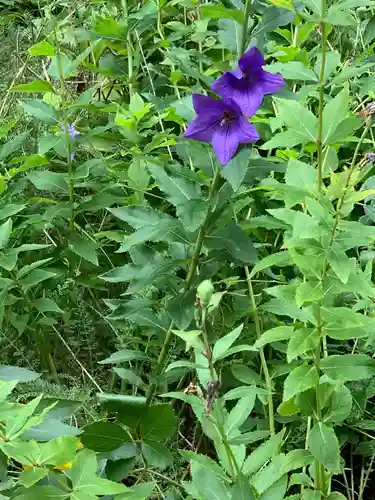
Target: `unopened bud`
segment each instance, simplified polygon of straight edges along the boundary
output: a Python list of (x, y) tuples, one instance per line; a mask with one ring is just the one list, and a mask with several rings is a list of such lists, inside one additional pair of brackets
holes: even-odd
[(205, 280), (198, 286), (197, 291), (197, 295), (200, 301), (200, 303), (202, 307), (206, 307), (209, 303), (214, 292), (214, 287), (211, 281), (212, 280)]

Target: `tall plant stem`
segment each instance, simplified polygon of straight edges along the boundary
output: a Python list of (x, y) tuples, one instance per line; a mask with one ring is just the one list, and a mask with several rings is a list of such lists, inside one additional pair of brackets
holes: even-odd
[[(128, 83), (129, 93), (130, 97), (132, 97), (133, 91), (133, 85), (132, 81), (133, 77), (133, 52), (131, 36), (131, 31), (132, 30), (128, 29), (127, 34), (127, 47), (128, 69)], [(122, 0), (122, 6), (127, 23), (129, 14), (128, 9), (128, 4), (127, 0)]]
[[(321, 38), (321, 64), (319, 82), (318, 128), (317, 141), (317, 182), (320, 193), (323, 188), (323, 120), (324, 94), (324, 87), (326, 59), (326, 31), (324, 21), (320, 22)], [(319, 341), (315, 351), (315, 355), (314, 362), (317, 375), (316, 394), (316, 420), (318, 423), (321, 419), (320, 388), (320, 366), (322, 342), (324, 352), (326, 352), (326, 343), (322, 333), (321, 302), (317, 303), (317, 328), (319, 336)], [(315, 461), (315, 481), (316, 489), (324, 494), (326, 489), (325, 484), (325, 470), (323, 465), (319, 461)], [(326, 0), (321, 0), (321, 18), (324, 18), (326, 10)]]
[[(317, 164), (318, 186), (320, 192), (323, 185), (323, 117), (324, 95), (324, 78), (326, 63), (326, 48), (327, 42), (325, 25), (324, 22), (320, 22), (321, 38), (321, 63), (319, 83), (319, 96), (318, 119), (317, 153)], [(326, 9), (326, 1), (322, 0), (321, 5), (322, 17), (324, 17)]]
[(241, 41), (239, 49), (239, 56), (243, 55), (246, 49), (248, 37), (248, 31), (249, 21), (251, 6), (252, 1), (250, 0), (246, 0), (244, 14), (244, 19), (242, 31)]
[[(272, 383), (268, 368), (267, 362), (264, 351), (263, 346), (259, 350), (260, 357), (262, 369), (264, 374), (265, 380), (268, 396), (268, 408), (269, 426), (271, 434), (275, 434), (274, 409), (272, 393)], [(245, 271), (250, 301), (252, 307), (257, 338), (259, 339), (262, 333), (253, 288), (249, 270), (248, 266), (245, 266)]]
[[(203, 243), (213, 210), (212, 205), (212, 201), (217, 189), (220, 178), (220, 169), (216, 167), (209, 191), (208, 200), (209, 208), (205, 218), (199, 230), (198, 234), (185, 283), (185, 293), (190, 289), (195, 276)], [(165, 367), (166, 360), (171, 342), (173, 337), (173, 321), (172, 321), (167, 331), (160, 354), (158, 358), (154, 374), (155, 381), (149, 385), (146, 397), (146, 405), (149, 406), (151, 402), (157, 387), (157, 379), (163, 371)]]

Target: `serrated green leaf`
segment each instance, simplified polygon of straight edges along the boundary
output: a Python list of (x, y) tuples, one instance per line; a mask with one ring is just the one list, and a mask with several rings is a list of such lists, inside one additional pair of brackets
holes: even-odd
[(50, 105), (43, 101), (36, 99), (26, 99), (28, 100), (21, 101), (20, 104), (26, 113), (48, 124), (55, 125), (59, 122), (58, 117), (56, 110)]
[(74, 253), (96, 266), (100, 265), (99, 264), (98, 258), (96, 252), (97, 246), (96, 242), (88, 238), (81, 235), (76, 234), (69, 238), (69, 247)]
[(332, 427), (328, 426), (322, 422), (317, 422), (311, 430), (309, 436), (309, 450), (318, 461), (330, 472), (337, 474), (341, 472), (340, 461), (340, 451), (338, 439)]
[(263, 333), (259, 339), (255, 342), (254, 347), (259, 348), (269, 343), (290, 339), (294, 333), (294, 328), (291, 326), (278, 326), (280, 327), (275, 327)]
[(322, 136), (323, 144), (330, 144), (330, 140), (333, 136), (339, 125), (344, 119), (348, 117), (349, 105), (349, 87), (346, 85), (340, 93), (326, 104), (323, 111), (323, 131)]
[(317, 133), (317, 119), (310, 110), (309, 110), (297, 101), (292, 100), (278, 99), (275, 98), (279, 112), (279, 116), (283, 123), (289, 127), (302, 139), (306, 142), (316, 141)]
[(34, 81), (24, 84), (19, 84), (12, 87), (11, 86), (10, 92), (23, 92), (27, 93), (28, 92), (32, 93), (43, 92), (53, 92), (53, 88), (50, 82), (42, 80), (34, 80)]
[(283, 401), (287, 401), (294, 397), (297, 394), (303, 392), (312, 387), (316, 386), (318, 382), (318, 377), (317, 372), (315, 366), (310, 366), (305, 364), (295, 368), (291, 371), (287, 377), (284, 382)]

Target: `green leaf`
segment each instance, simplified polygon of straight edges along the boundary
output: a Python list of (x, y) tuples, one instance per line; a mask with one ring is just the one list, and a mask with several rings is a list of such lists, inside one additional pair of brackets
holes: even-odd
[(287, 169), (285, 175), (285, 183), (288, 185), (292, 185), (301, 187), (309, 190), (313, 190), (315, 188), (317, 175), (316, 174), (316, 169), (312, 166), (292, 158), (288, 162)]
[(232, 158), (224, 167), (221, 171), (221, 175), (228, 181), (234, 191), (237, 191), (241, 185), (245, 177), (248, 168), (249, 156), (249, 149), (244, 148), (239, 151), (239, 153)]
[(98, 421), (84, 427), (81, 436), (81, 440), (84, 446), (97, 452), (105, 452), (113, 450), (119, 447), (123, 443), (129, 441), (129, 437), (126, 431), (121, 427), (119, 425), (107, 422), (102, 422)]
[(69, 247), (74, 253), (96, 266), (100, 265), (99, 264), (98, 259), (96, 251), (97, 246), (96, 242), (89, 238), (85, 237), (81, 235), (76, 234), (71, 236), (69, 240)]
[(243, 11), (233, 9), (229, 9), (220, 4), (214, 5), (202, 5), (201, 14), (204, 19), (232, 19), (242, 25), (244, 18)]
[(20, 104), (26, 113), (48, 124), (54, 125), (58, 123), (58, 116), (56, 110), (50, 105), (43, 101), (35, 99), (26, 99), (28, 100), (21, 101)]
[(288, 344), (287, 353), (287, 360), (289, 364), (296, 358), (309, 351), (314, 351), (319, 342), (319, 336), (317, 330), (312, 328), (300, 328), (295, 331)]
[(214, 346), (212, 356), (214, 362), (221, 358), (238, 338), (243, 330), (243, 323), (236, 328), (228, 334), (221, 338), (217, 340)]
[(54, 48), (49, 42), (45, 41), (42, 41), (35, 44), (28, 49), (30, 56), (54, 56), (55, 54)]
[(47, 312), (54, 312), (62, 314), (64, 311), (60, 309), (60, 308), (56, 303), (56, 302), (49, 298), (41, 298), (34, 300), (32, 304), (38, 311), (42, 313)]
[(227, 49), (233, 53), (238, 54), (240, 50), (240, 42), (241, 44), (240, 35), (241, 31), (237, 22), (231, 19), (220, 19), (218, 23), (219, 28), (218, 33), (218, 38), (223, 47)]
[(232, 493), (231, 500), (256, 500), (257, 497), (252, 486), (247, 478), (241, 473), (237, 477), (234, 485), (232, 489)]
[(114, 353), (109, 357), (99, 362), (99, 364), (114, 364), (121, 363), (129, 361), (138, 360), (145, 360), (150, 359), (143, 352), (136, 350), (127, 349), (123, 349)]
[(96, 475), (97, 468), (98, 466), (95, 452), (87, 449), (83, 449), (78, 453), (73, 461), (71, 469), (67, 472), (72, 482), (73, 488), (76, 490), (80, 488), (85, 486), (91, 482)]
[(326, 375), (331, 379), (343, 382), (361, 380), (370, 378), (375, 375), (375, 361), (368, 356), (363, 354), (343, 354), (341, 355), (331, 355), (321, 360), (321, 368)]
[(126, 380), (127, 381), (134, 386), (144, 388), (145, 384), (141, 378), (132, 371), (128, 369), (115, 367), (114, 366), (113, 370), (122, 380)]
[(274, 63), (270, 65), (265, 65), (264, 69), (273, 73), (280, 73), (284, 78), (293, 80), (312, 81), (317, 82), (318, 78), (315, 72), (305, 66), (302, 62), (296, 61), (289, 61), (291, 62), (279, 63)]
[(320, 17), (321, 17), (323, 13), (322, 8), (321, 2), (318, 0), (304, 0), (303, 2), (304, 6), (310, 9), (311, 10)]
[(326, 500), (347, 500), (347, 498), (341, 493), (337, 492), (333, 492), (328, 496)]
[(348, 115), (349, 109), (349, 88), (347, 84), (340, 93), (336, 97), (329, 101), (324, 108), (323, 113), (323, 144), (330, 144), (330, 140), (333, 136), (339, 125)]
[(163, 470), (173, 465), (173, 456), (171, 452), (161, 443), (153, 441), (143, 441), (141, 445), (142, 454), (149, 465), (158, 469)]
[[(336, 51), (328, 51), (326, 54), (326, 60), (324, 74), (324, 81), (326, 82), (331, 73), (338, 67), (341, 59), (340, 52)], [(314, 70), (317, 75), (320, 75), (321, 69), (322, 54), (319, 52), (316, 62)]]
[(285, 266), (292, 265), (293, 262), (288, 252), (289, 251), (283, 251), (274, 253), (265, 257), (255, 265), (251, 271), (250, 276), (251, 278), (255, 276), (258, 272), (270, 267), (275, 266)]
[(27, 205), (15, 204), (7, 204), (6, 206), (0, 209), (0, 220), (2, 220), (9, 217), (14, 215), (22, 211), (26, 206)]
[(282, 122), (293, 130), (304, 142), (316, 141), (317, 133), (317, 118), (305, 107), (298, 102), (293, 100), (277, 99), (275, 98), (279, 112), (279, 116)]
[(331, 5), (324, 19), (325, 22), (333, 25), (342, 26), (356, 26), (357, 22), (353, 15), (349, 11), (345, 10), (341, 10), (340, 4), (336, 5)]
[(231, 223), (214, 231), (206, 237), (205, 244), (210, 250), (226, 249), (234, 259), (238, 260), (244, 263), (254, 263), (257, 259), (256, 252), (252, 242), (249, 236), (241, 227), (236, 224)]
[(65, 174), (45, 170), (43, 171), (36, 171), (30, 172), (26, 175), (30, 181), (37, 189), (42, 190), (61, 193), (67, 193), (68, 189), (65, 179)]
[(18, 477), (18, 483), (22, 486), (29, 488), (40, 481), (42, 479), (47, 476), (49, 472), (47, 468), (34, 468), (31, 470), (25, 470), (20, 473)]
[(2, 147), (0, 151), (0, 161), (4, 160), (15, 151), (18, 150), (23, 143), (26, 138), (29, 134), (28, 132), (25, 132), (21, 134), (16, 136), (12, 139), (4, 144)]
[(150, 172), (158, 184), (160, 188), (167, 196), (170, 202), (175, 206), (182, 205), (189, 201), (200, 197), (200, 186), (193, 183), (182, 177), (172, 176), (167, 174), (162, 166), (154, 164), (147, 164)]
[(315, 366), (311, 366), (304, 364), (293, 369), (288, 375), (284, 382), (283, 401), (287, 401), (292, 398), (297, 394), (317, 385), (318, 381), (318, 377)]
[(163, 441), (171, 437), (176, 431), (178, 421), (171, 405), (167, 403), (163, 404), (157, 404), (148, 408), (146, 413), (141, 418), (139, 423), (140, 429), (140, 433), (143, 439), (149, 440), (149, 439), (157, 441)]
[(277, 6), (272, 5), (268, 6), (262, 16), (261, 22), (254, 29), (251, 34), (251, 37), (260, 40), (268, 33), (273, 31), (280, 26), (283, 26), (290, 23), (295, 17), (295, 12), (287, 9), (281, 8)]
[(226, 419), (225, 425), (225, 429), (228, 439), (238, 434), (238, 430), (246, 420), (248, 418), (254, 407), (256, 396), (255, 391), (253, 394), (240, 399), (230, 412)]
[(23, 287), (28, 288), (32, 287), (40, 283), (41, 282), (56, 276), (56, 273), (42, 269), (35, 269), (22, 279), (19, 280), (19, 284)]
[(296, 292), (295, 300), (298, 307), (302, 307), (305, 302), (314, 302), (319, 300), (323, 297), (324, 293), (323, 285), (321, 281), (310, 280), (302, 283), (297, 287)]
[(254, 347), (258, 349), (263, 346), (270, 343), (290, 339), (294, 334), (294, 330), (293, 326), (280, 326), (271, 329), (263, 333), (259, 339), (255, 342)]
[(327, 255), (327, 259), (329, 264), (335, 273), (338, 277), (344, 284), (347, 283), (352, 269), (351, 262), (345, 252), (340, 249), (338, 245), (333, 244), (328, 250)]
[(349, 416), (351, 412), (353, 399), (350, 390), (343, 384), (336, 387), (332, 395), (328, 411), (325, 414), (323, 418), (324, 423), (329, 424), (333, 424), (342, 423)]
[(28, 382), (33, 381), (38, 379), (42, 375), (30, 370), (14, 366), (0, 365), (0, 380), (5, 381), (11, 381)]
[(260, 469), (270, 458), (278, 453), (284, 434), (284, 430), (279, 433), (274, 435), (268, 440), (264, 443), (257, 447), (246, 459), (243, 466), (242, 471), (244, 475), (248, 476), (252, 475)]
[(0, 249), (2, 249), (6, 247), (8, 243), (12, 230), (12, 219), (9, 218), (7, 221), (0, 225)]
[(369, 63), (358, 67), (344, 67), (340, 73), (331, 80), (331, 85), (338, 85), (343, 83), (347, 81), (351, 78), (358, 76), (367, 71), (374, 66), (374, 63)]
[(51, 485), (37, 486), (38, 485), (28, 488), (26, 493), (22, 494), (16, 496), (17, 500), (64, 500), (69, 498), (69, 492), (60, 489), (55, 486)]
[(12, 87), (9, 91), (12, 92), (28, 92), (32, 93), (43, 92), (53, 92), (53, 88), (50, 82), (42, 80), (34, 80), (34, 81), (24, 84), (19, 84)]
[(206, 467), (204, 467), (196, 461), (191, 461), (191, 473), (194, 484), (201, 498), (205, 499), (226, 500), (230, 500), (231, 497), (227, 488), (225, 485), (214, 471)]
[(332, 427), (328, 426), (321, 422), (317, 422), (311, 430), (309, 436), (309, 449), (313, 456), (330, 472), (337, 474), (341, 472), (340, 461), (340, 451), (338, 439)]

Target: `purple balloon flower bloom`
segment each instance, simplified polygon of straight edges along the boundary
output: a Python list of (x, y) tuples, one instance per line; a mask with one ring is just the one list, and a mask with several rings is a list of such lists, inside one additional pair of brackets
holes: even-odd
[(258, 133), (255, 128), (243, 115), (239, 106), (232, 99), (216, 100), (206, 95), (193, 94), (193, 103), (197, 116), (190, 124), (183, 137), (204, 142), (211, 142), (214, 150), (221, 164), (224, 165), (229, 162), (235, 154), (240, 143), (248, 143), (257, 141), (259, 137)]
[[(79, 135), (81, 133), (74, 128), (74, 123), (70, 123), (72, 124), (68, 124), (68, 132), (71, 137), (74, 138)], [(73, 161), (75, 157), (75, 153), (73, 150), (70, 154), (70, 158), (72, 162)], [(61, 126), (62, 131), (65, 132), (66, 132), (66, 127), (64, 123), (62, 123)]]
[[(68, 124), (68, 129), (69, 135), (73, 138), (81, 134), (74, 128), (74, 123), (70, 123), (72, 124)], [(66, 132), (66, 129), (65, 124), (61, 124), (61, 128), (63, 132)]]
[(211, 87), (217, 94), (224, 98), (233, 98), (241, 108), (244, 114), (248, 116), (252, 116), (259, 109), (265, 94), (270, 94), (275, 92), (281, 88), (285, 83), (282, 77), (278, 74), (274, 74), (261, 69), (265, 62), (264, 57), (256, 47), (251, 47), (239, 60), (239, 66), (236, 70), (227, 72), (212, 83)]

